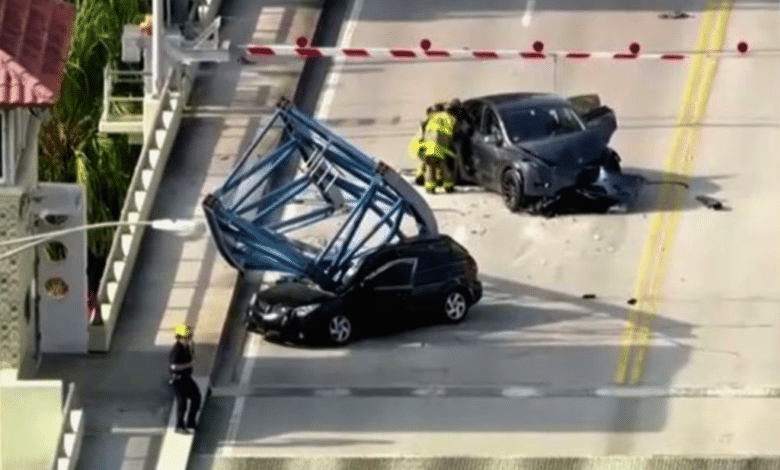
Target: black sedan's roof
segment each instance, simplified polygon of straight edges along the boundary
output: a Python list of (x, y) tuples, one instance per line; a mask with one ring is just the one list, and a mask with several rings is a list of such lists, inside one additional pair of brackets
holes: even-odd
[(492, 104), (500, 111), (535, 106), (558, 105), (567, 103), (566, 99), (559, 95), (550, 93), (536, 92), (520, 92), (518, 93), (512, 93), (496, 94), (473, 98), (472, 100), (479, 100)]

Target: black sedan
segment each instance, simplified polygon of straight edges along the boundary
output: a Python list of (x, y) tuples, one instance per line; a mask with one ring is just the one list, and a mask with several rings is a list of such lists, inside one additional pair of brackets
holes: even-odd
[(564, 200), (607, 210), (614, 207), (625, 209), (636, 197), (641, 184), (641, 177), (621, 173), (619, 155), (607, 145), (618, 125), (613, 109), (601, 105), (598, 95), (586, 95), (569, 98), (547, 93), (512, 93), (480, 97), (464, 101), (464, 117), (457, 141), (458, 155), (456, 173), (459, 182), (477, 184), (491, 191), (501, 194), (507, 207), (513, 212), (524, 208), (541, 212)]
[(301, 281), (281, 282), (274, 286), (256, 293), (250, 302), (245, 322), (249, 330), (269, 337), (335, 345), (344, 345), (356, 337), (393, 330), (417, 323), (422, 319), (450, 323), (459, 323), (464, 319), (470, 306), (479, 301), (482, 295), (482, 286), (477, 277), (477, 264), (467, 250), (447, 235), (417, 238), (397, 244), (384, 246), (367, 255), (340, 287), (333, 292), (324, 291), (309, 283)]

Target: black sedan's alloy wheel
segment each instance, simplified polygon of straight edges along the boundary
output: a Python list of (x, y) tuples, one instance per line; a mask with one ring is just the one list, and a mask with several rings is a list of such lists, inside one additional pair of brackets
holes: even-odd
[(353, 334), (353, 325), (350, 319), (345, 314), (336, 314), (331, 316), (327, 324), (327, 337), (333, 344), (342, 345), (348, 343)]
[(468, 308), (468, 302), (465, 294), (461, 291), (456, 289), (450, 292), (445, 298), (443, 308), (444, 319), (450, 323), (459, 323), (465, 318)]
[(519, 176), (514, 170), (506, 170), (502, 176), (501, 185), (501, 194), (507, 208), (512, 212), (516, 212), (521, 209), (523, 200), (521, 192), (522, 192), (521, 181)]

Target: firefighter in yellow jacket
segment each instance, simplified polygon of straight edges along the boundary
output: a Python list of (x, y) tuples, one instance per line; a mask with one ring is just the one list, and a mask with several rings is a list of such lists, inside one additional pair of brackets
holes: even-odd
[(438, 107), (430, 116), (425, 124), (422, 138), (414, 139), (410, 145), (410, 152), (422, 158), (426, 169), (425, 187), (427, 192), (435, 193), (436, 187), (441, 185), (447, 193), (454, 190), (455, 182), (445, 158), (456, 156), (452, 149), (456, 120), (454, 116)]
[(444, 103), (438, 103), (427, 108), (425, 120), (421, 121), (421, 128), (420, 135), (416, 137), (410, 142), (409, 149), (410, 156), (414, 158), (421, 160), (415, 176), (415, 183), (419, 186), (423, 186), (425, 182), (426, 165), (422, 153), (422, 147), (423, 137), (428, 122), (433, 114), (444, 110)]

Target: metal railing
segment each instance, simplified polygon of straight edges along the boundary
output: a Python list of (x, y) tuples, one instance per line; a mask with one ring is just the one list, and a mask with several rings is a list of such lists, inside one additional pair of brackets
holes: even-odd
[[(143, 121), (144, 86), (145, 77), (152, 74), (146, 71), (123, 71), (112, 69), (108, 64), (104, 69), (104, 90), (103, 109), (101, 121), (106, 122)], [(114, 92), (116, 84), (141, 84), (139, 95), (123, 96), (115, 96)]]
[(84, 427), (83, 410), (79, 409), (75, 409), (75, 403), (76, 387), (75, 383), (69, 383), (67, 392), (63, 408), (63, 417), (55, 451), (52, 457), (50, 468), (52, 470), (75, 470), (79, 455), (84, 432)]

